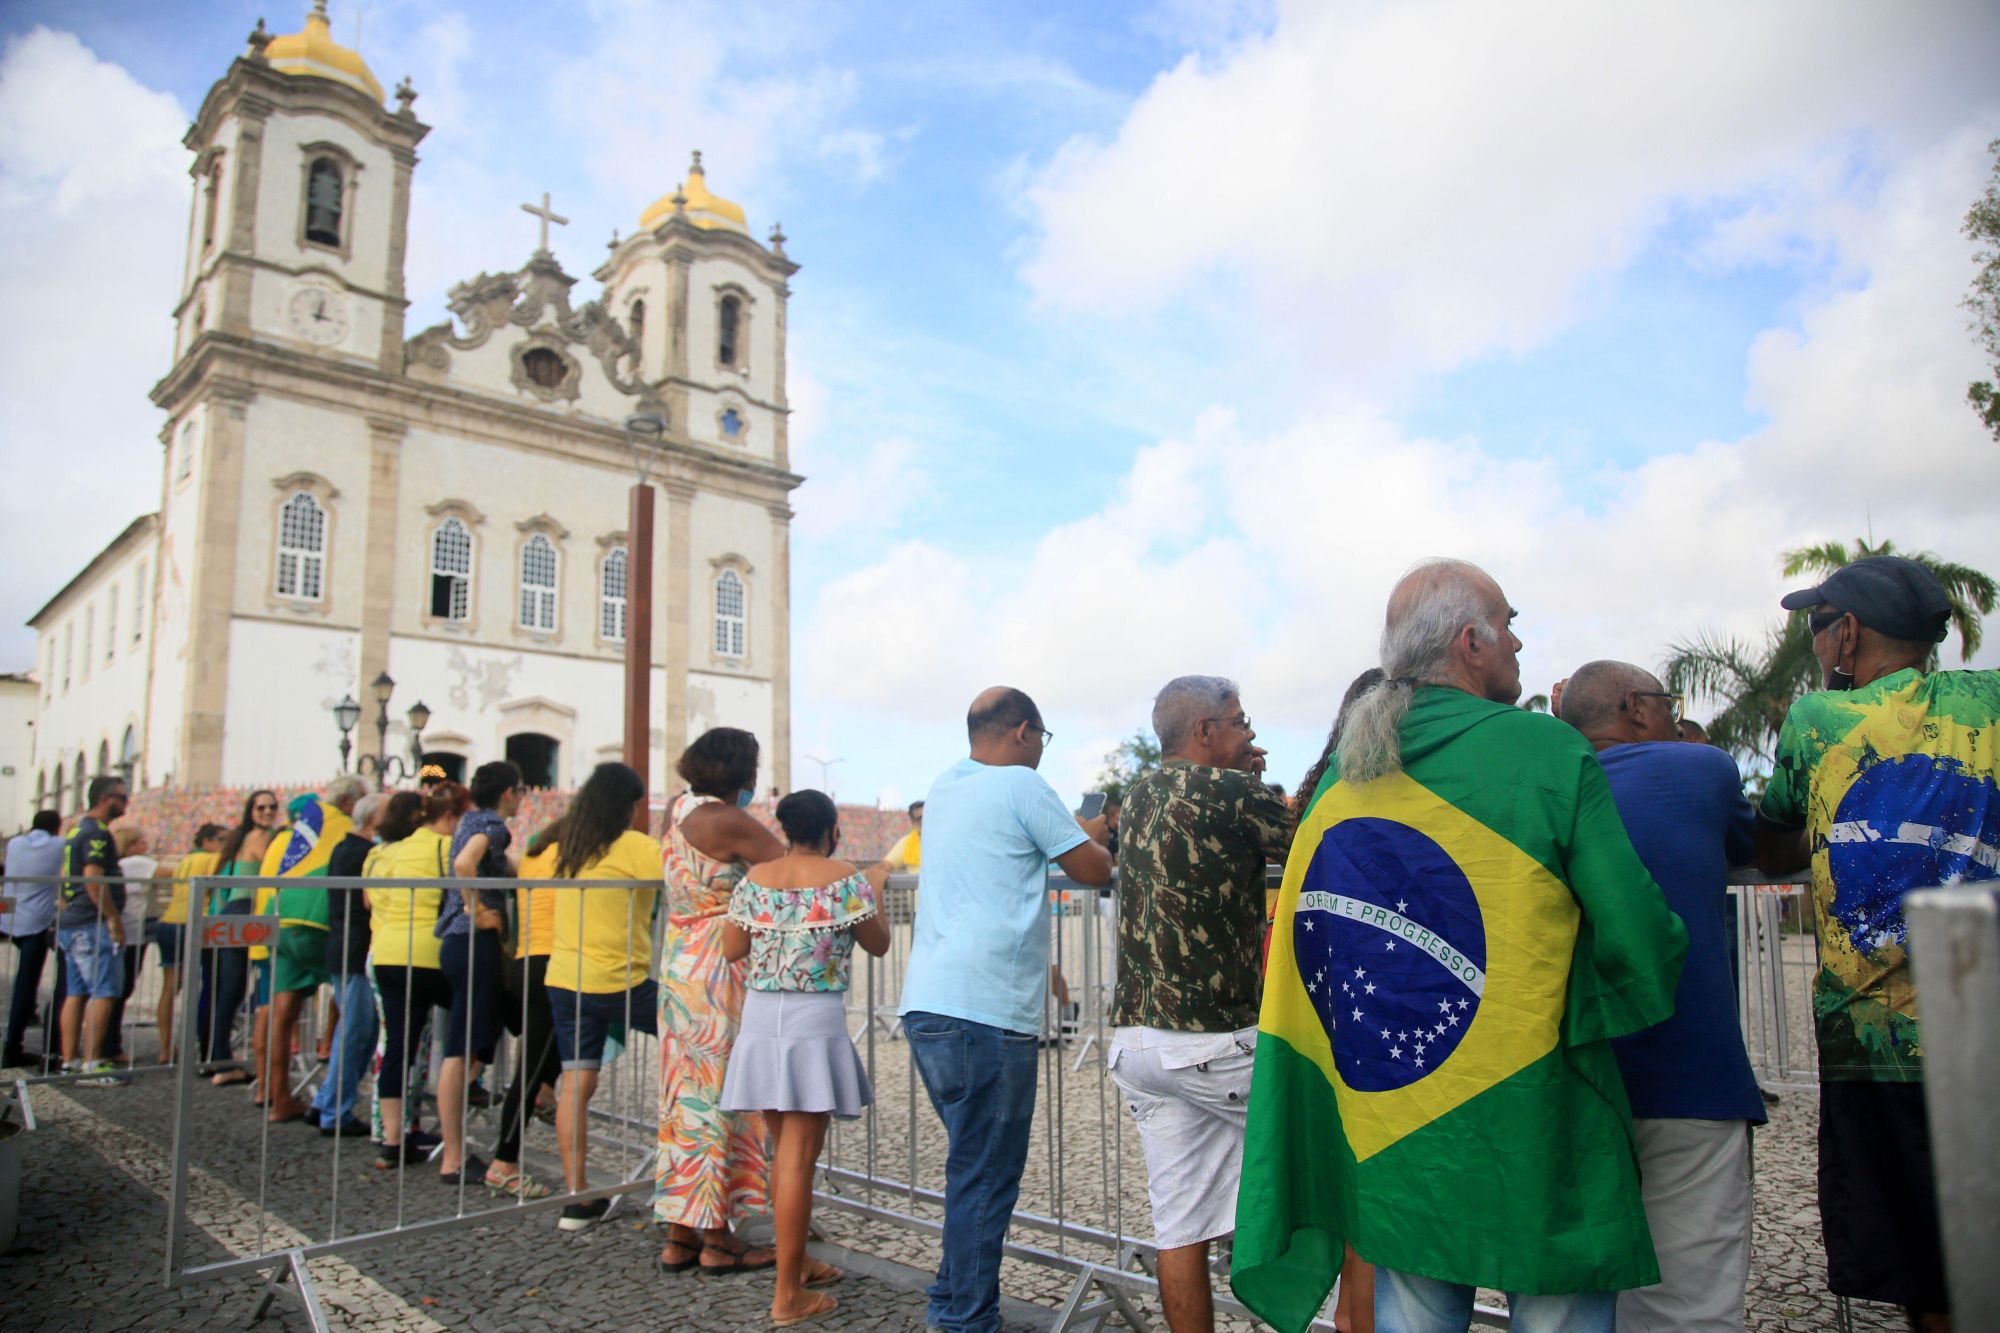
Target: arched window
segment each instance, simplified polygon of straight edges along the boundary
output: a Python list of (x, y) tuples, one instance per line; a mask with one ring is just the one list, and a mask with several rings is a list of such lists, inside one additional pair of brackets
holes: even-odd
[(622, 642), (626, 636), (627, 614), (628, 556), (626, 548), (618, 547), (608, 552), (602, 564), (600, 583), (600, 636), (607, 641)]
[(555, 352), (546, 348), (534, 348), (523, 354), (522, 361), (523, 370), (531, 383), (544, 389), (554, 390), (562, 385), (567, 374), (567, 368), (562, 358)]
[(276, 570), (276, 591), (279, 596), (317, 602), (322, 596), (327, 515), (315, 496), (305, 491), (297, 491), (289, 498), (280, 510)]
[(134, 783), (138, 757), (138, 749), (135, 728), (129, 725), (124, 731), (117, 770), (129, 786)]
[(74, 622), (66, 622), (63, 629), (62, 678), (62, 691), (65, 695), (70, 688), (73, 666)]
[(47, 807), (48, 785), (48, 777), (45, 769), (37, 772), (34, 802), (35, 811), (38, 812)]
[(107, 664), (115, 660), (116, 654), (118, 615), (118, 590), (116, 586), (111, 586), (107, 593), (106, 632), (106, 655), (105, 660)]
[(630, 334), (634, 343), (640, 350), (639, 355), (643, 358), (643, 340), (646, 312), (644, 300), (635, 300), (630, 307), (629, 322)]
[(203, 197), (203, 219), (201, 241), (201, 250), (204, 255), (212, 248), (215, 236), (221, 168), (219, 162), (211, 165), (204, 174)]
[(470, 618), (471, 537), (465, 525), (455, 517), (447, 517), (434, 532), (432, 543), (430, 615), (451, 621), (464, 621)]
[(101, 741), (97, 758), (96, 775), (105, 775), (111, 773), (110, 753), (108, 741)]
[(142, 560), (136, 571), (133, 586), (133, 599), (132, 640), (135, 644), (143, 638), (146, 620), (147, 566)]
[(337, 247), (341, 244), (344, 183), (340, 164), (333, 157), (319, 157), (312, 162), (307, 177), (305, 238), (317, 244)]
[(82, 809), (87, 798), (87, 789), (88, 773), (85, 756), (79, 752), (74, 765), (74, 784), (73, 797), (76, 809)]
[(81, 679), (86, 680), (90, 678), (93, 655), (94, 635), (94, 605), (85, 605), (83, 617)]
[(745, 654), (747, 612), (745, 587), (740, 576), (734, 570), (726, 569), (717, 576), (714, 587), (714, 650), (720, 656), (739, 657)]
[(741, 299), (733, 295), (726, 295), (720, 300), (718, 316), (718, 336), (717, 359), (720, 365), (734, 367), (737, 363), (739, 328), (741, 320)]
[(557, 556), (554, 547), (545, 535), (535, 532), (522, 547), (520, 571), (520, 622), (523, 628), (547, 632), (556, 630), (557, 576)]

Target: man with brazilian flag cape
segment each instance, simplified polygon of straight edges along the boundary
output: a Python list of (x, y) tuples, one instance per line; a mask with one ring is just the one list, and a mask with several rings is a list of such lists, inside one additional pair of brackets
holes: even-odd
[[(1237, 1297), (1280, 1330), (1303, 1330), (1321, 1307), (1349, 1246), (1377, 1268), (1377, 1313), (1404, 1327), (1462, 1327), (1476, 1286), (1502, 1290), (1523, 1314), (1529, 1297), (1589, 1292), (1558, 1317), (1609, 1329), (1615, 1291), (1659, 1280), (1639, 1188), (1629, 1109), (1608, 1041), (1669, 1016), (1687, 935), (1633, 850), (1590, 744), (1556, 719), (1511, 707), (1520, 690), (1510, 610), (1496, 583), (1469, 564), (1436, 562), (1407, 575), (1392, 601), (1383, 659), (1391, 678), (1356, 701), (1340, 742), (1343, 762), (1310, 798), (1287, 863), (1272, 930), (1237, 1215), (1232, 1284)], [(1341, 780), (1358, 720), (1373, 709), (1382, 758), (1366, 781)], [(1411, 646), (1399, 610), (1434, 642)], [(1394, 1308), (1434, 1319), (1405, 1324)]]

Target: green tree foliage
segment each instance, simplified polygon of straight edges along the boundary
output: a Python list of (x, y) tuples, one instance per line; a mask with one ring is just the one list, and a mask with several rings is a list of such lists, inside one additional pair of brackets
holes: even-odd
[(1105, 792), (1107, 796), (1121, 799), (1126, 789), (1140, 777), (1160, 766), (1162, 753), (1158, 742), (1148, 731), (1140, 730), (1126, 738), (1104, 757), (1104, 766), (1097, 777), (1095, 789)]
[(1993, 366), (1994, 378), (1970, 383), (1966, 396), (1988, 430), (2000, 442), (2000, 390), (1994, 382), (2000, 379), (2000, 138), (1987, 145), (1995, 160), (1985, 193), (1976, 200), (1964, 220), (1962, 231), (1978, 247), (1974, 255), (1980, 266), (1962, 306), (1970, 313), (1969, 326)]
[[(1780, 727), (1794, 700), (1822, 685), (1821, 670), (1813, 654), (1807, 612), (1792, 612), (1753, 645), (1705, 634), (1672, 646), (1664, 671), (1668, 689), (1721, 700), (1723, 707), (1706, 725), (1711, 742), (1742, 758), (1771, 759)], [(1982, 641), (1982, 616), (1994, 610), (2000, 587), (1989, 575), (1928, 553), (1898, 551), (1892, 542), (1861, 539), (1851, 545), (1835, 541), (1788, 550), (1781, 559), (1786, 576), (1825, 576), (1855, 560), (1871, 555), (1902, 554), (1925, 566), (1940, 580), (1953, 606), (1952, 620), (1964, 659), (1969, 660)]]

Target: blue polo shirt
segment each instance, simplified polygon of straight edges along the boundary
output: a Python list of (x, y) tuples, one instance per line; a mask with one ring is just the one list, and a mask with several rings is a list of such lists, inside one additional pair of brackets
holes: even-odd
[(1088, 840), (1053, 788), (1033, 770), (1022, 766), (990, 766), (968, 758), (957, 763), (937, 780), (926, 797), (917, 919), (898, 1013), (930, 1012), (1023, 1033), (1041, 1031), (1049, 964), (1048, 863)]
[(1740, 1033), (1724, 917), (1729, 866), (1749, 863), (1754, 853), (1754, 814), (1743, 793), (1739, 770), (1729, 754), (1710, 746), (1675, 741), (1618, 745), (1598, 753), (1619, 811), (1637, 853), (1688, 930), (1688, 950), (1677, 988), (1674, 1014), (1665, 1022), (1612, 1042), (1635, 1117), (1765, 1121), (1767, 1117)]

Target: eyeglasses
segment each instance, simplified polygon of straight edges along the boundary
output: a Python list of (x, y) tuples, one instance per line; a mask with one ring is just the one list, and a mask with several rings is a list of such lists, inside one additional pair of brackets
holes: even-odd
[(1036, 732), (1040, 735), (1042, 744), (1045, 749), (1052, 742), (1054, 733), (1044, 728), (1037, 727), (1032, 730)]
[(1684, 719), (1684, 697), (1681, 693), (1661, 691), (1637, 691), (1638, 697), (1655, 697), (1671, 700), (1674, 720), (1677, 724)]
[(1847, 613), (1837, 608), (1830, 606), (1810, 612), (1808, 618), (1808, 626), (1811, 634), (1816, 636), (1844, 618)]
[(1247, 732), (1254, 729), (1250, 716), (1246, 713), (1239, 713), (1238, 715), (1227, 717), (1210, 717), (1201, 720), (1212, 723), (1227, 723), (1237, 726)]
[(275, 803), (255, 803), (252, 807), (253, 812), (274, 812), (280, 807)]

